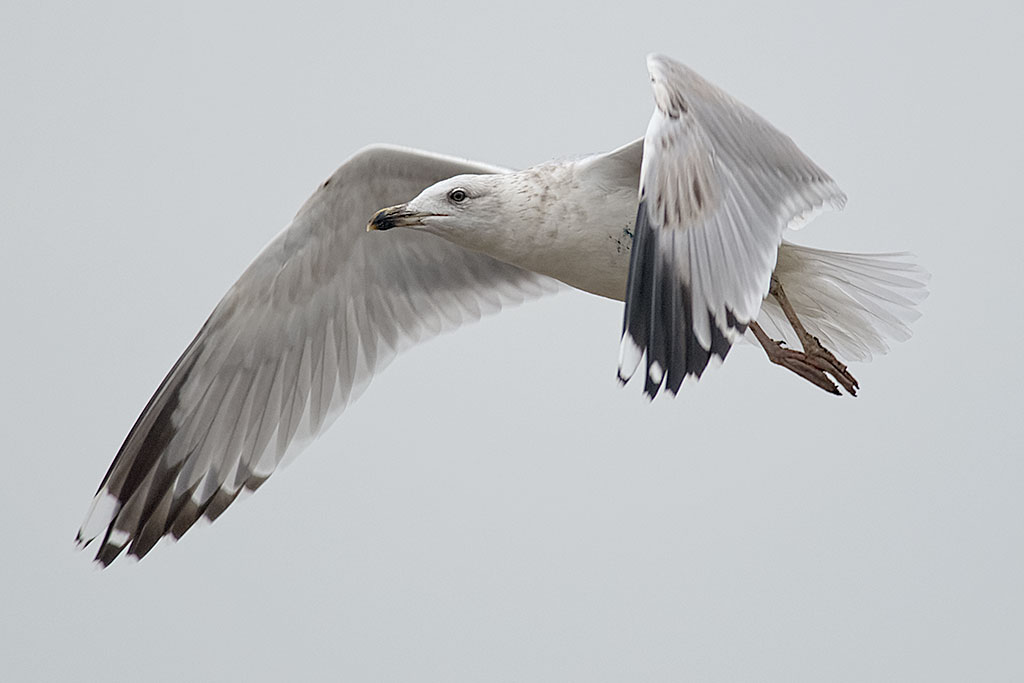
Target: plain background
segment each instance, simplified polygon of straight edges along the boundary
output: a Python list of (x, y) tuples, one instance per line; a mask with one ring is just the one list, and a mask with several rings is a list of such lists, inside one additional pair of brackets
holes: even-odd
[[(5, 680), (85, 680), (642, 681), (1024, 680), (1024, 521), (1020, 355), (1023, 14), (1019, 3), (699, 2), (663, 4), (447, 3), (194, 4), (10, 3), (0, 22), (0, 132), (3, 469), (0, 502), (0, 669)], [(846, 212), (823, 215), (797, 236), (806, 245), (864, 251), (913, 250), (934, 276), (914, 338), (884, 357), (852, 368), (864, 388), (860, 398), (832, 398), (743, 347), (676, 400), (645, 401), (637, 384), (618, 389), (615, 374), (621, 305), (573, 292), (520, 308), (433, 341), (399, 358), (325, 436), (251, 498), (232, 507), (216, 524), (101, 572), (71, 542), (96, 486), (139, 410), (225, 290), (325, 177), (356, 149), (375, 140), (410, 145), (516, 167), (613, 148), (643, 134), (652, 106), (643, 57), (655, 50), (683, 60), (769, 118), (833, 175), (851, 197)]]

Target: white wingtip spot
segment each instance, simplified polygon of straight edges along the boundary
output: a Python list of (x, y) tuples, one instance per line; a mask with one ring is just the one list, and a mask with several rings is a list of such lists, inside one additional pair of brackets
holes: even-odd
[(114, 528), (111, 531), (107, 544), (113, 546), (120, 548), (126, 544), (130, 538), (129, 532)]
[(632, 377), (641, 360), (644, 351), (636, 344), (628, 333), (625, 333), (622, 338), (620, 346), (618, 375), (621, 381), (626, 382)]
[(103, 490), (94, 498), (86, 519), (79, 532), (78, 538), (79, 545), (83, 547), (104, 531), (117, 514), (120, 508), (120, 503), (116, 497)]
[(651, 364), (648, 373), (649, 379), (653, 384), (657, 385), (661, 384), (664, 376), (664, 372), (660, 364), (656, 361)]

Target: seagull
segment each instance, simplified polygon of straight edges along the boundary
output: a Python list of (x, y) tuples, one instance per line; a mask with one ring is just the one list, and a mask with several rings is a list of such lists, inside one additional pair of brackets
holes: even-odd
[(719, 364), (740, 338), (761, 345), (770, 360), (832, 394), (856, 394), (858, 382), (837, 356), (864, 361), (909, 337), (928, 275), (905, 254), (854, 254), (806, 248), (783, 240), (784, 231), (799, 227), (822, 209), (841, 209), (847, 199), (833, 180), (769, 122), (683, 64), (655, 54), (647, 60), (655, 107), (644, 137), (606, 153), (516, 171), (407, 148), (375, 144), (356, 153), (322, 183), (289, 224), (260, 253), (222, 299), (160, 385), (130, 431), (104, 477), (76, 539), (81, 548), (97, 540), (96, 560), (105, 567), (124, 551), (140, 559), (165, 535), (178, 539), (203, 516), (213, 521), (245, 490), (253, 491), (359, 397), (375, 374), (409, 346), (507, 307), (570, 287), (625, 303), (617, 377), (625, 384), (642, 368), (643, 390), (649, 397), (679, 392), (684, 380), (698, 380), (712, 361)]

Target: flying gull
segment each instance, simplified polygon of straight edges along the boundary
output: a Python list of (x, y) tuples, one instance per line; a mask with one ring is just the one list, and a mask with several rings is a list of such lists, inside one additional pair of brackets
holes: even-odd
[(328, 426), (397, 354), (411, 345), (509, 306), (570, 286), (625, 303), (618, 376), (624, 384), (641, 368), (645, 394), (676, 393), (687, 378), (699, 379), (712, 359), (722, 360), (742, 336), (761, 344), (770, 359), (830, 392), (856, 394), (857, 382), (837, 356), (862, 361), (907, 337), (928, 276), (904, 254), (869, 255), (815, 250), (782, 241), (784, 229), (798, 227), (820, 209), (842, 207), (846, 199), (834, 181), (770, 123), (687, 67), (654, 54), (647, 61), (656, 106), (644, 137), (608, 153), (516, 171), (400, 147), (372, 146), (359, 151), (330, 176), (232, 286), (167, 375), (129, 433), (102, 482), (76, 541), (83, 547), (98, 539), (97, 560), (106, 567), (123, 551), (141, 558), (164, 536), (179, 538), (202, 516), (214, 521), (242, 490), (255, 490), (283, 463)]

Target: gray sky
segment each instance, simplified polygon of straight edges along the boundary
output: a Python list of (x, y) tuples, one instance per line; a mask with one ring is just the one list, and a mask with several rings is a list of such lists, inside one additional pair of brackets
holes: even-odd
[[(1024, 678), (1024, 516), (1019, 339), (1021, 224), (1021, 9), (1018, 3), (845, 3), (668, 3), (658, 10), (633, 1), (603, 8), (519, 2), (498, 9), (479, 2), (385, 9), (332, 2), (283, 8), (23, 2), (0, 20), (0, 183), (3, 187), (3, 440), (6, 451), (0, 530), (6, 549), (0, 568), (0, 668), (10, 680), (282, 680), (659, 680), (1007, 680)], [(330, 172), (357, 148), (376, 140), (415, 146), (515, 167), (612, 148), (643, 134), (652, 106), (643, 56), (655, 50), (683, 60), (766, 116), (838, 180), (851, 199), (845, 212), (821, 216), (797, 236), (806, 245), (861, 251), (913, 250), (935, 277), (913, 339), (882, 359), (852, 367), (864, 390), (858, 399), (829, 397), (745, 347), (676, 400), (645, 401), (638, 384), (619, 390), (615, 377), (621, 305), (573, 293), (517, 309), (416, 348), (396, 361), (320, 442), (215, 523), (133, 562), (97, 572), (71, 542), (94, 491), (127, 430), (169, 367), (246, 264)]]

